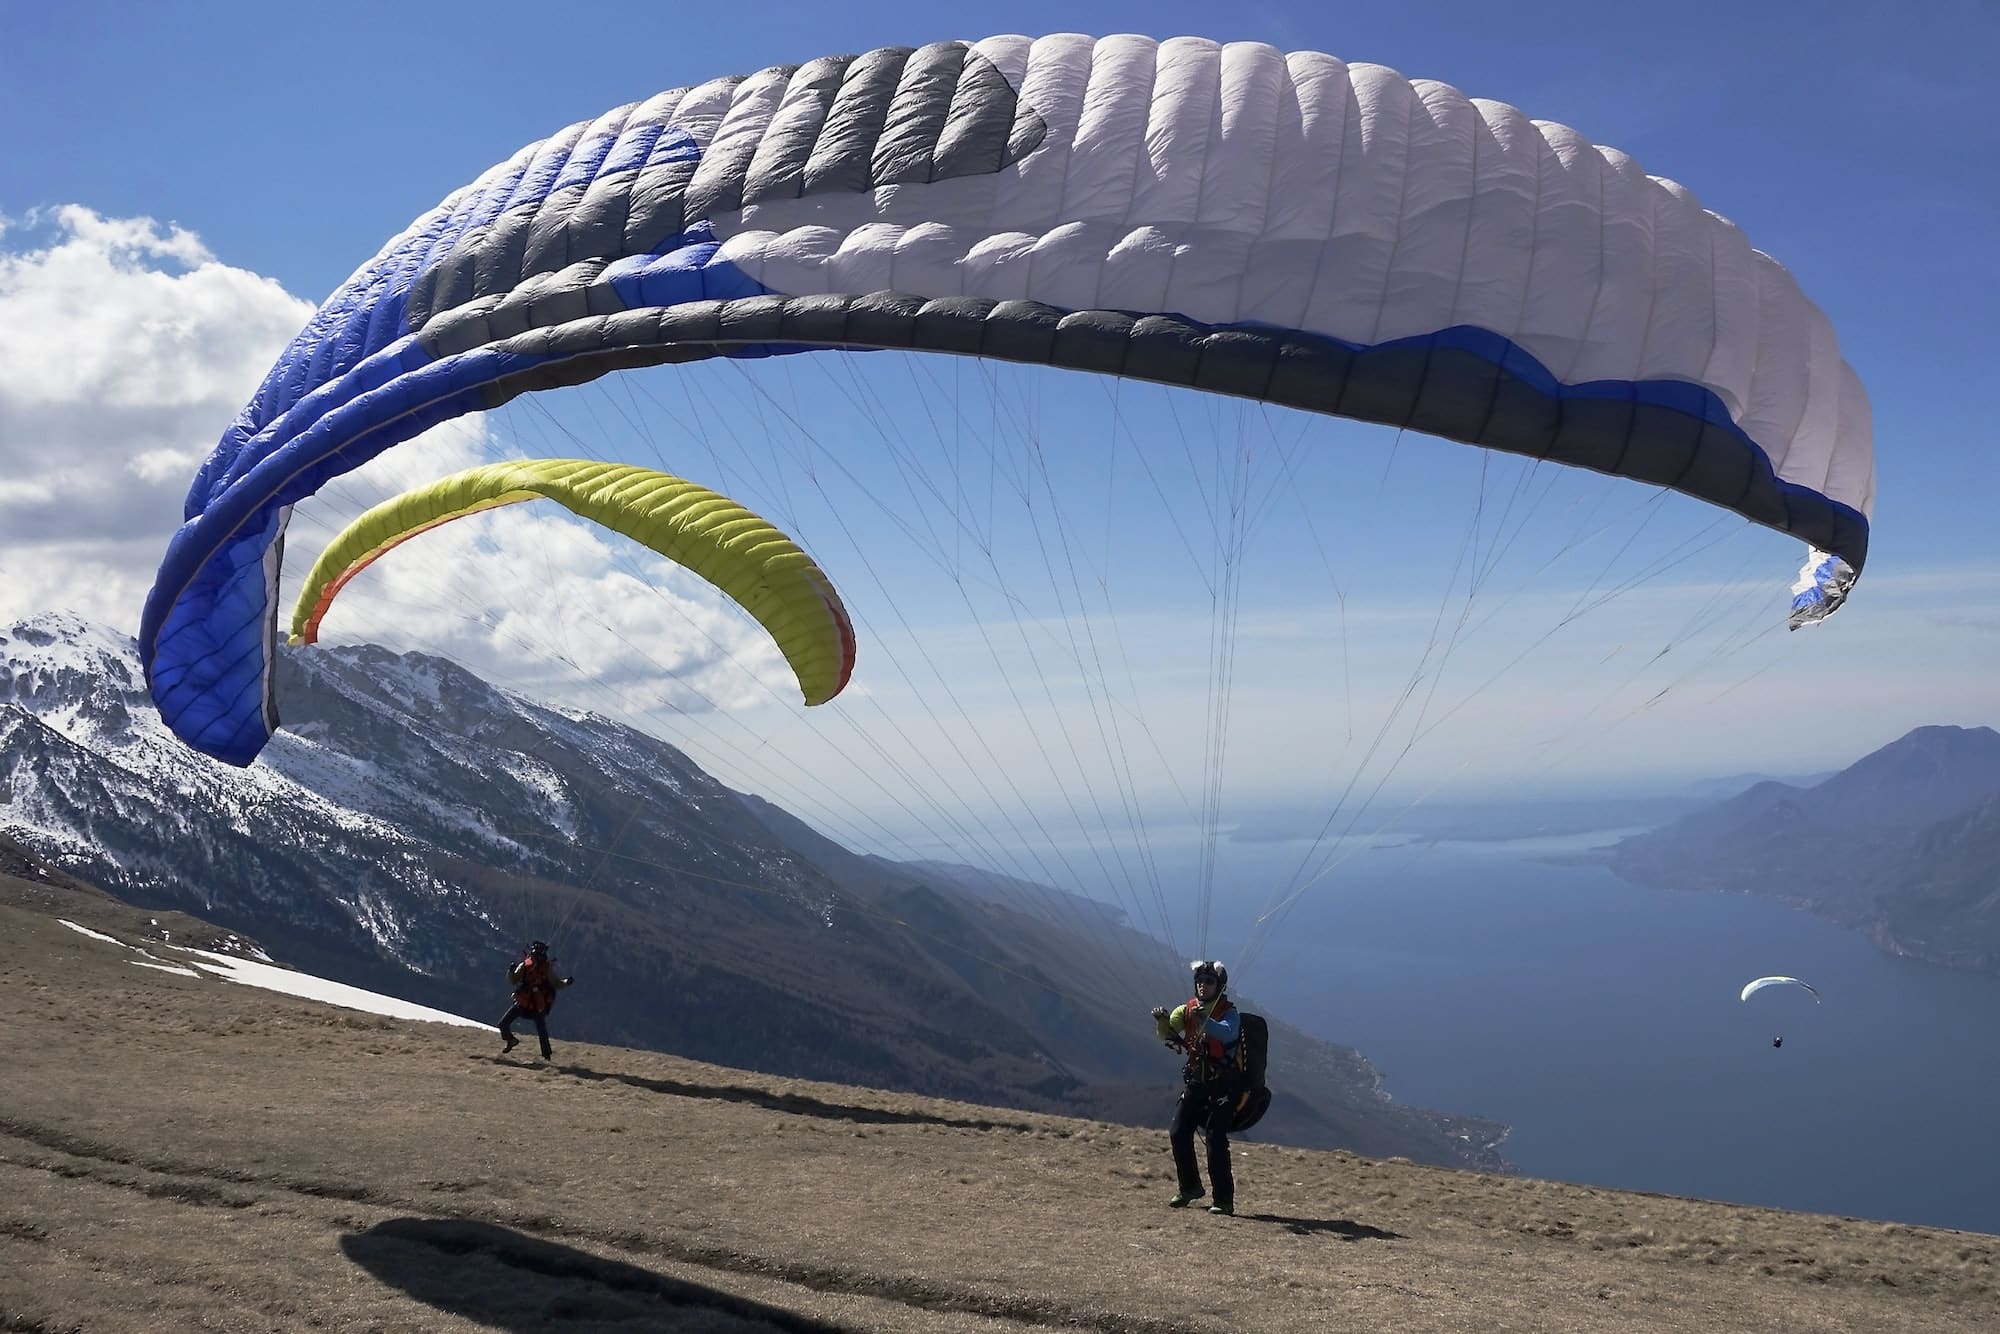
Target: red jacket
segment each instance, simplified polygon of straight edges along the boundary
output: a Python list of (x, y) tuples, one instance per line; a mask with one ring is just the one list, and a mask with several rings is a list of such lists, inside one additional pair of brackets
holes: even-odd
[(563, 984), (554, 977), (549, 959), (527, 956), (517, 965), (516, 988), (513, 993), (514, 1004), (525, 1014), (532, 1015), (546, 1013), (552, 1006), (557, 987)]

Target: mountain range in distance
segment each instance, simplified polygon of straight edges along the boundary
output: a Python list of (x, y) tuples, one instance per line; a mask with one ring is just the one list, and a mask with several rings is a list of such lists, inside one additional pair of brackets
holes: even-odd
[(1921, 726), (1830, 776), (1806, 784), (1765, 781), (1587, 856), (1633, 882), (1658, 888), (1753, 894), (1779, 899), (1867, 935), (1893, 953), (1956, 967), (2000, 973), (2000, 734), (1988, 726)]

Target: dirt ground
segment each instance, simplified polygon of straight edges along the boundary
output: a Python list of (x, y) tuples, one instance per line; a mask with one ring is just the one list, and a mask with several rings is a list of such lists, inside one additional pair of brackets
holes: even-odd
[(497, 1057), (498, 1038), (481, 1030), (394, 1020), (149, 967), (137, 952), (60, 926), (57, 914), (146, 947), (143, 915), (110, 901), (15, 881), (0, 883), (0, 989), (9, 999), (0, 1103), (0, 1331), (1015, 1331), (1032, 1326), (1154, 1334), (1203, 1331), (1930, 1331), (2000, 1329), (2000, 1238), (1481, 1174), (1239, 1142), (1237, 1217), (1166, 1209), (1173, 1176), (1163, 1133), (756, 1075), (643, 1052), (562, 1042), (551, 1064)]

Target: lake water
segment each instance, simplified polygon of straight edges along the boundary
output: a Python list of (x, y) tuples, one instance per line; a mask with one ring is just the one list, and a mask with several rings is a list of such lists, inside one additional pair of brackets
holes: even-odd
[[(1398, 1101), (1493, 1118), (1513, 1127), (1501, 1151), (1528, 1176), (2000, 1234), (2000, 979), (1892, 957), (1861, 936), (1766, 900), (1635, 888), (1599, 868), (1545, 864), (1536, 855), (1607, 838), (1536, 843), (1447, 844), (1362, 851), (1302, 897), (1260, 955), (1242, 957), (1240, 940), (1254, 910), (1218, 891), (1210, 950), (1232, 963), (1232, 988), (1269, 1012), (1369, 1056)], [(1273, 883), (1297, 864), (1298, 849), (1277, 844), (1227, 847), (1219, 884)], [(1740, 986), (1764, 974), (1800, 975), (1820, 989), (1822, 1005), (1798, 988), (1770, 988), (1741, 1003)]]

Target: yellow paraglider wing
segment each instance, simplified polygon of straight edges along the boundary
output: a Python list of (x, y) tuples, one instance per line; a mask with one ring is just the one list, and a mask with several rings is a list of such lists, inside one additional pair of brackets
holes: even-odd
[(372, 507), (337, 535), (317, 560), (298, 596), (291, 623), (290, 643), (315, 643), (320, 621), (343, 586), (392, 547), (451, 520), (512, 503), (547, 497), (588, 520), (626, 535), (710, 582), (740, 605), (768, 631), (794, 671), (807, 705), (821, 704), (837, 695), (851, 676), (856, 649), (852, 626), (838, 594), (820, 567), (777, 527), (725, 496), (672, 475), (635, 466), (574, 459), (537, 459), (490, 464), (455, 473)]

